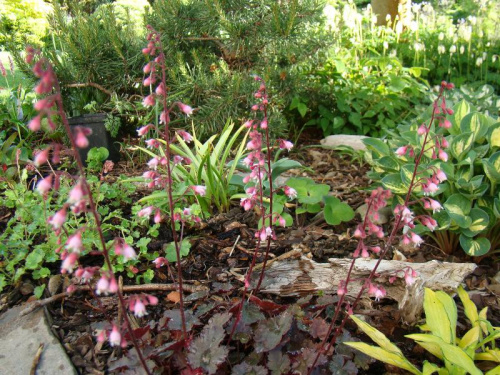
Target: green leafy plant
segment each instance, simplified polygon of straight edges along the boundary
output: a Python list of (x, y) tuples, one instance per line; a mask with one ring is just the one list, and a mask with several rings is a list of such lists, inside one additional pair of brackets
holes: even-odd
[(91, 172), (97, 173), (101, 171), (104, 163), (109, 156), (109, 151), (104, 147), (93, 147), (88, 151), (86, 163), (87, 163), (87, 169)]
[[(482, 361), (489, 361), (500, 363), (500, 351), (496, 346), (495, 341), (500, 338), (500, 328), (494, 327), (487, 319), (487, 306), (479, 314), (476, 307), (462, 287), (458, 287), (458, 294), (464, 307), (464, 311), (471, 327), (461, 338), (457, 337), (457, 307), (453, 299), (447, 294), (441, 291), (435, 292), (427, 288), (425, 289), (424, 306), (426, 321), (420, 328), (427, 333), (406, 335), (444, 363), (443, 367), (425, 360), (422, 365), (422, 372), (407, 359), (398, 347), (393, 344), (385, 335), (354, 315), (350, 316), (361, 331), (370, 337), (379, 346), (374, 346), (359, 342), (345, 342), (344, 344), (356, 349), (376, 359), (418, 375), (429, 375), (435, 373), (442, 375), (463, 375), (467, 374), (478, 375), (484, 374), (477, 366), (475, 362)], [(497, 374), (500, 369), (500, 364), (485, 374), (490, 375)]]
[[(425, 163), (419, 173), (421, 178), (425, 178), (425, 174), (433, 170), (441, 170), (448, 176), (439, 189), (429, 193), (433, 199), (443, 202), (444, 209), (436, 208), (433, 217), (438, 222), (438, 230), (434, 233), (428, 233), (446, 253), (451, 253), (459, 243), (463, 250), (471, 256), (479, 256), (498, 249), (500, 245), (500, 125), (495, 118), (479, 113), (468, 102), (462, 101), (455, 105), (452, 115), (440, 121), (447, 127), (431, 127), (429, 136), (434, 139), (437, 134), (446, 135), (446, 142), (449, 146), (449, 152), (445, 153), (443, 143), (438, 154), (426, 150), (423, 158)], [(409, 174), (413, 167), (408, 156), (420, 148), (418, 134), (420, 127), (416, 124), (398, 126), (397, 131), (392, 132), (386, 142), (372, 138), (363, 140), (368, 149), (366, 155), (374, 170), (368, 176), (397, 195), (395, 202), (399, 202), (409, 183)], [(402, 151), (399, 157), (392, 155), (392, 151), (395, 147)], [(425, 192), (417, 189), (414, 196), (422, 197)]]
[[(195, 195), (186, 191), (191, 185), (201, 185), (206, 187), (205, 196), (196, 196), (196, 198), (204, 213), (212, 215), (214, 207), (219, 212), (227, 212), (230, 207), (230, 198), (238, 187), (232, 183), (236, 168), (243, 154), (248, 133), (245, 127), (241, 126), (234, 131), (234, 125), (228, 120), (220, 135), (213, 135), (203, 143), (197, 138), (194, 125), (192, 129), (192, 148), (181, 136), (177, 135), (177, 144), (171, 144), (172, 151), (177, 155), (190, 161), (189, 165), (178, 163), (172, 170), (172, 177), (176, 183), (174, 195), (181, 196), (189, 196), (195, 201)], [(167, 191), (157, 191), (141, 199), (138, 203), (151, 203), (158, 207), (166, 205)], [(158, 155), (142, 146), (138, 148), (154, 158)]]

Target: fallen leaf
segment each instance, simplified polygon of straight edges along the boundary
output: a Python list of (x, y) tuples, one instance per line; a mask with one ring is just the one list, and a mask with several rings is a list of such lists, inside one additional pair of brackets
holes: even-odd
[(167, 295), (167, 299), (172, 302), (176, 304), (180, 301), (180, 293), (176, 291), (172, 291)]

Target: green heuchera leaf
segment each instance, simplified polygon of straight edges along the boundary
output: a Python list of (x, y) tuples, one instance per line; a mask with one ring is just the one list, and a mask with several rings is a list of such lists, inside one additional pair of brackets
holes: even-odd
[(456, 159), (460, 160), (464, 159), (467, 154), (471, 148), (473, 144), (474, 138), (474, 134), (471, 132), (467, 132), (456, 136), (453, 138), (449, 148), (452, 154)]
[(400, 174), (388, 174), (388, 175), (384, 177), (381, 181), (384, 187), (385, 188), (391, 190), (393, 193), (398, 194), (403, 194), (407, 193), (409, 186), (403, 183), (402, 179)]
[(476, 199), (481, 197), (485, 194), (489, 187), (488, 183), (482, 183), (484, 176), (482, 175), (473, 177), (470, 181), (460, 178), (455, 184), (459, 192), (465, 197), (471, 200)]
[(472, 223), (472, 219), (468, 215), (471, 209), (471, 201), (466, 198), (460, 194), (452, 194), (443, 205), (451, 219), (455, 222), (462, 228), (466, 228)]
[(29, 269), (33, 270), (39, 267), (43, 261), (44, 257), (45, 254), (43, 250), (39, 248), (36, 248), (27, 256), (25, 265), (27, 269)]
[(473, 208), (469, 215), (473, 221), (470, 226), (461, 230), (463, 234), (469, 237), (473, 237), (478, 234), (484, 231), (488, 227), (489, 223), (489, 216), (486, 212), (479, 208)]
[[(166, 255), (166, 259), (170, 262), (176, 262), (177, 260), (176, 252), (175, 248), (175, 244), (176, 243), (172, 242), (167, 245), (165, 249)], [(191, 247), (191, 245), (190, 241), (186, 239), (182, 241), (180, 249), (180, 254), (181, 258), (184, 257), (188, 255)]]
[(485, 136), (488, 131), (489, 127), (491, 123), (491, 119), (483, 114), (477, 112), (473, 112), (466, 115), (462, 120), (460, 124), (460, 129), (462, 133), (466, 133), (471, 132), (474, 134), (474, 141), (479, 141)]
[(377, 158), (374, 162), (377, 166), (382, 168), (387, 171), (398, 171), (400, 168), (399, 164), (396, 158), (389, 156), (383, 156), (382, 158), (378, 159)]
[(325, 195), (327, 195), (330, 189), (329, 185), (323, 184), (316, 184), (312, 179), (306, 178), (290, 178), (286, 183), (287, 186), (294, 188), (297, 192), (297, 199), (301, 204), (314, 205), (320, 203)]
[(460, 237), (460, 244), (463, 250), (470, 256), (480, 256), (485, 255), (489, 251), (491, 246), (490, 241), (486, 238), (482, 237), (474, 239), (461, 234)]
[(349, 221), (353, 219), (355, 214), (351, 207), (347, 204), (342, 202), (337, 198), (332, 196), (325, 196), (324, 199), (325, 204), (324, 211), (324, 217), (326, 222), (330, 225), (337, 225), (343, 222)]
[(500, 147), (500, 122), (499, 122), (491, 126), (490, 127), (490, 131), (488, 137), (490, 147)]

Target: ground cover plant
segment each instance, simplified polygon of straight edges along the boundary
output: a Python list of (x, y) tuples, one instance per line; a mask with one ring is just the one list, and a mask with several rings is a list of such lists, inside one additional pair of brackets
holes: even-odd
[[(313, 114), (314, 97), (299, 91), (279, 93), (286, 88), (261, 63), (252, 41), (221, 52), (235, 68), (240, 58), (252, 66), (254, 75), (243, 69), (237, 76), (246, 92), (235, 99), (246, 112), (245, 118), (224, 119), (221, 130), (201, 137), (199, 123), (205, 123), (204, 108), (193, 105), (192, 92), (177, 91), (174, 87), (197, 88), (190, 74), (176, 76), (178, 86), (170, 86), (177, 62), (172, 61), (170, 32), (161, 17), (154, 26), (148, 26), (135, 61), (145, 65), (129, 76), (114, 78), (144, 95), (133, 98), (139, 126), (132, 148), (142, 156), (145, 166), (109, 162), (106, 149), (91, 148), (85, 166), (77, 150), (88, 147), (90, 130), (84, 127), (69, 128), (64, 92), (52, 62), (42, 51), (28, 47), (24, 55), (38, 81), (34, 89), (37, 96), (30, 121), (18, 119), (20, 128), (9, 126), (10, 176), (1, 176), (0, 185), (5, 203), (0, 209), (0, 267), (1, 309), (8, 294), (36, 295), (23, 314), (47, 305), (74, 363), (83, 373), (282, 374), (363, 374), (395, 372), (365, 355), (379, 356), (414, 373), (497, 372), (498, 300), (478, 313), (471, 299), (481, 308), (496, 291), (497, 267), (480, 268), (466, 281), (468, 288), (484, 288), (468, 297), (462, 288), (457, 289), (472, 329), (463, 331), (461, 310), (445, 292), (425, 291), (426, 334), (400, 328), (402, 314), (389, 301), (392, 286), (415, 291), (426, 282), (412, 265), (443, 256), (425, 243), (424, 238), (440, 236), (438, 228), (461, 234), (474, 255), (479, 255), (486, 237), (495, 248), (497, 208), (498, 124), (494, 112), (495, 97), (489, 86), (456, 88), (445, 80), (429, 95), (417, 69), (407, 69), (393, 56), (360, 58), (364, 47), (340, 56), (306, 76), (324, 72), (323, 89), (339, 82), (347, 108), (339, 113), (322, 106), (323, 132), (343, 121), (343, 127), (379, 135), (378, 126), (389, 126), (390, 141), (367, 138), (368, 158), (380, 169), (369, 175), (381, 183), (370, 186), (360, 157), (311, 148), (295, 153), (295, 145), (286, 139), (277, 110), (287, 107), (304, 118)], [(274, 21), (276, 30), (292, 36), (308, 8), (293, 8), (303, 3), (290, 1), (281, 14), (277, 5), (266, 10), (264, 1), (255, 3), (257, 16), (234, 30), (226, 17), (237, 14), (241, 3), (216, 2), (195, 11), (196, 18), (214, 11), (222, 29), (236, 34), (216, 40), (188, 40), (184, 43), (229, 42), (240, 32)], [(299, 263), (299, 280), (314, 286), (297, 293), (269, 296), (269, 270), (287, 261)], [(315, 288), (307, 271), (315, 261), (333, 255), (347, 258), (346, 278), (324, 290)], [(409, 110), (403, 116), (380, 105), (391, 100), (398, 109), (405, 110), (405, 99), (417, 105), (433, 100), (429, 110), (418, 118)], [(381, 271), (384, 260), (411, 257), (409, 262), (388, 273)], [(169, 16), (191, 2), (158, 3)], [(362, 330), (382, 348), (370, 347), (355, 338)], [(357, 264), (370, 262), (373, 266), (364, 277), (355, 277)], [(358, 61), (340, 74), (342, 56)], [(474, 98), (476, 109), (464, 101), (451, 107), (450, 94), (455, 102), (467, 96)], [(408, 334), (432, 354), (426, 355), (400, 333)], [(354, 208), (365, 202), (367, 214), (355, 218)], [(379, 332), (362, 321), (379, 320)], [(74, 7), (73, 16), (85, 18), (83, 8)], [(22, 145), (36, 144), (23, 159)], [(262, 35), (264, 43), (274, 44), (274, 35)], [(293, 97), (290, 107), (282, 105), (287, 96)], [(100, 104), (83, 98), (89, 108)], [(351, 94), (360, 91), (360, 97), (352, 101)], [(100, 15), (114, 12), (112, 5)], [(442, 359), (444, 368), (432, 365)], [(372, 109), (378, 116), (364, 116)]]

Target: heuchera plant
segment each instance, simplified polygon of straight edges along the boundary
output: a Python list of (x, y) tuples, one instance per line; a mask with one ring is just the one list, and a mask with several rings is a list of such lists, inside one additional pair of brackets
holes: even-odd
[[(377, 270), (382, 260), (395, 241), (398, 233), (402, 229), (402, 236), (401, 241), (405, 244), (413, 244), (418, 247), (424, 240), (414, 231), (418, 223), (433, 231), (437, 226), (437, 222), (428, 214), (415, 215), (409, 207), (414, 206), (423, 206), (426, 210), (441, 209), (440, 203), (427, 197), (431, 193), (436, 191), (440, 182), (446, 180), (446, 176), (443, 171), (437, 168), (421, 169), (420, 164), (425, 153), (430, 151), (440, 155), (442, 159), (447, 159), (447, 154), (444, 150), (447, 145), (445, 139), (440, 135), (431, 138), (430, 130), (436, 119), (441, 127), (446, 126), (447, 116), (453, 114), (453, 110), (447, 108), (444, 94), (445, 90), (453, 89), (454, 85), (443, 81), (441, 85), (439, 96), (434, 103), (431, 118), (428, 123), (421, 126), (418, 133), (421, 138), (420, 147), (411, 150), (411, 155), (414, 159), (414, 163), (408, 169), (409, 184), (405, 198), (401, 203), (397, 204), (394, 210), (395, 217), (392, 229), (388, 235), (384, 232), (382, 227), (376, 224), (378, 217), (378, 211), (387, 204), (391, 194), (391, 190), (385, 190), (380, 187), (372, 191), (371, 196), (365, 201), (368, 205), (367, 212), (363, 222), (359, 224), (354, 233), (355, 237), (359, 239), (358, 245), (353, 255), (353, 259), (345, 281), (340, 282), (337, 292), (339, 297), (329, 329), (309, 371), (311, 373), (322, 353), (328, 353), (341, 333), (348, 318), (352, 314), (365, 290), (371, 296), (378, 300), (386, 295), (385, 289), (373, 281), (377, 274)], [(370, 257), (370, 253), (378, 255), (379, 259), (370, 273), (363, 283), (353, 302), (346, 301), (350, 283), (356, 280), (351, 280), (351, 275), (355, 262), (360, 256), (364, 258)], [(406, 283), (411, 285), (417, 276), (416, 272), (410, 267), (408, 267), (391, 276), (390, 281), (394, 281), (398, 276), (403, 277)], [(385, 239), (383, 247), (367, 245), (367, 240), (371, 235), (381, 239)], [(412, 195), (417, 188), (425, 193), (421, 199), (411, 200)], [(336, 320), (340, 318), (342, 311), (346, 312), (340, 323), (335, 329)], [(405, 153), (409, 150), (396, 149), (396, 154)], [(332, 331), (334, 336), (330, 339)]]
[[(426, 149), (420, 162), (419, 171), (431, 170), (437, 172), (434, 179), (430, 179), (419, 189), (414, 190), (414, 199), (421, 199), (424, 194), (430, 195), (423, 208), (433, 208), (433, 218), (438, 224), (437, 232), (429, 234), (444, 252), (449, 254), (457, 248), (458, 242), (467, 255), (480, 256), (500, 248), (500, 124), (496, 118), (477, 112), (468, 102), (462, 100), (454, 106), (454, 110), (448, 109), (448, 116), (441, 110), (438, 126), (433, 126), (427, 130), (425, 125), (409, 125), (401, 126), (393, 133), (387, 144), (380, 140), (370, 138), (363, 140), (368, 149), (367, 156), (373, 167), (370, 177), (392, 191), (396, 195), (395, 202), (400, 202), (407, 191), (414, 166), (412, 160), (415, 153), (421, 146), (421, 135), (427, 131), (434, 146)], [(392, 154), (389, 146), (397, 147), (396, 156)], [(443, 202), (443, 209), (435, 204), (434, 199)], [(424, 233), (428, 230), (424, 227), (418, 229), (419, 233)], [(449, 144), (449, 152), (443, 151)], [(442, 183), (438, 189), (436, 185)]]
[[(127, 307), (138, 316), (144, 315), (146, 305), (153, 305), (158, 303), (158, 299), (150, 294), (133, 295), (125, 299), (119, 287), (114, 273), (110, 255), (111, 251), (127, 260), (136, 258), (136, 251), (122, 238), (115, 238), (113, 248), (108, 247), (105, 240), (101, 223), (101, 219), (85, 175), (85, 170), (77, 148), (87, 148), (89, 143), (87, 136), (91, 134), (91, 130), (83, 127), (76, 127), (72, 133), (63, 108), (61, 92), (57, 78), (50, 63), (32, 48), (28, 46), (26, 59), (27, 63), (33, 64), (33, 71), (40, 80), (34, 90), (39, 95), (45, 95), (33, 105), (39, 114), (30, 121), (29, 126), (30, 131), (39, 131), (42, 126), (42, 120), (46, 120), (50, 131), (56, 130), (56, 116), (63, 126), (71, 143), (78, 169), (78, 175), (74, 177), (74, 185), (70, 192), (67, 200), (61, 209), (48, 218), (48, 223), (59, 237), (57, 252), (61, 254), (61, 273), (74, 273), (75, 278), (81, 282), (88, 284), (93, 293), (97, 297), (101, 295), (116, 294), (119, 300), (122, 311), (123, 323), (118, 321), (109, 321), (109, 328), (100, 332), (98, 336), (98, 341), (103, 341), (107, 338), (111, 346), (127, 346), (123, 333), (123, 329), (127, 330), (141, 362), (147, 373), (150, 374), (127, 315)], [(82, 239), (82, 232), (88, 230), (94, 230), (98, 232), (101, 249), (98, 253), (104, 257), (105, 267), (84, 267), (78, 263), (83, 248)], [(61, 173), (54, 171), (37, 183), (36, 190), (46, 198), (50, 192), (59, 190)], [(47, 163), (50, 156), (53, 164), (59, 164), (61, 145), (52, 144), (37, 154), (34, 160), (36, 167)], [(68, 215), (80, 215), (88, 212), (95, 222), (95, 227), (86, 226), (74, 229), (65, 226)], [(97, 283), (92, 284), (96, 275), (100, 275)], [(75, 286), (71, 285), (67, 291), (76, 290)]]

